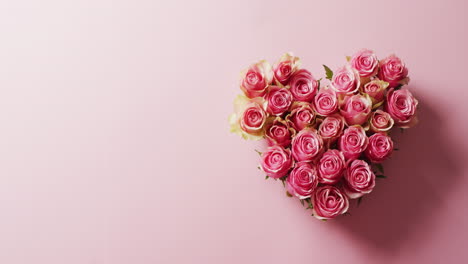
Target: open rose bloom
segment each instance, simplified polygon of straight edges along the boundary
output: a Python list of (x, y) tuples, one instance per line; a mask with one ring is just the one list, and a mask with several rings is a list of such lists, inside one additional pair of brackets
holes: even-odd
[(409, 81), (407, 66), (398, 56), (391, 55), (379, 60), (377, 56), (372, 50), (362, 49), (347, 58), (347, 62), (333, 70), (325, 66), (325, 75), (316, 79), (311, 72), (301, 67), (300, 59), (291, 53), (285, 53), (273, 66), (263, 60), (249, 66), (241, 74), (240, 87), (242, 94), (237, 96), (234, 102), (234, 112), (229, 118), (232, 132), (241, 136), (245, 139), (258, 140), (264, 139), (268, 146), (261, 154), (259, 168), (267, 178), (283, 181), (288, 197), (295, 197), (318, 219), (325, 220), (346, 214), (352, 201), (359, 203), (364, 196), (372, 192), (376, 184), (380, 184), (380, 178), (386, 178), (383, 174), (383, 163), (393, 155), (395, 143), (390, 135), (395, 128), (406, 129), (416, 124), (418, 101), (406, 87)]

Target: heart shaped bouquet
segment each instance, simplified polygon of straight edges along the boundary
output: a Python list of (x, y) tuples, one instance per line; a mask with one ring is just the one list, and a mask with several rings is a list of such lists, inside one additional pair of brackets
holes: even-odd
[(260, 169), (266, 173), (266, 179), (272, 178), (281, 180), (286, 188), (288, 196), (295, 196), (309, 209), (316, 218), (326, 220), (347, 213), (351, 199), (358, 199), (358, 204), (364, 195), (371, 193), (376, 183), (376, 177), (384, 178), (382, 162), (392, 154), (394, 147), (389, 132), (396, 127), (403, 129), (409, 128), (417, 122), (416, 111), (418, 103), (409, 90), (404, 87), (409, 81), (407, 68), (402, 60), (393, 54), (379, 61), (373, 50), (362, 49), (347, 59), (345, 65), (333, 71), (324, 64), (325, 74), (324, 78), (317, 79), (307, 70), (300, 67), (300, 60), (290, 53), (284, 54), (273, 67), (267, 62), (263, 60), (250, 66), (241, 73), (240, 88), (243, 94), (237, 96), (234, 102), (235, 111), (229, 118), (232, 132), (240, 135), (245, 139), (259, 140), (265, 138), (269, 147), (261, 153)]

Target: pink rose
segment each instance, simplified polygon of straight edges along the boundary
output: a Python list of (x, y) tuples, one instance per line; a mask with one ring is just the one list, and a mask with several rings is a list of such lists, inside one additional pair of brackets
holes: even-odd
[(244, 111), (241, 116), (240, 122), (240, 126), (242, 130), (249, 134), (254, 135), (259, 135), (263, 133), (263, 127), (266, 121), (267, 115), (263, 109), (258, 103), (254, 102), (250, 102), (246, 107)]
[(367, 148), (368, 143), (368, 139), (364, 130), (361, 126), (355, 125), (356, 126), (351, 126), (346, 129), (343, 134), (340, 138), (339, 143), (339, 148), (343, 153), (346, 159), (354, 159), (358, 158), (363, 151)]
[(369, 143), (365, 152), (366, 155), (372, 163), (380, 163), (386, 159), (392, 154), (393, 150), (393, 142), (391, 138), (387, 134), (383, 133), (376, 133), (369, 137)]
[(290, 85), (290, 90), (293, 96), (296, 101), (311, 102), (318, 89), (318, 82), (313, 76), (310, 72), (304, 69), (300, 69), (292, 75), (289, 85)]
[(312, 126), (315, 122), (315, 113), (311, 104), (303, 102), (295, 102), (291, 108), (291, 112), (287, 115), (286, 119), (290, 123), (292, 127), (298, 131), (304, 129), (305, 127)]
[(262, 169), (269, 177), (274, 178), (280, 178), (286, 175), (293, 166), (293, 162), (290, 150), (282, 148), (282, 147), (277, 145), (269, 147), (266, 151), (262, 153), (261, 158), (261, 165)]
[(286, 186), (288, 193), (297, 197), (300, 199), (305, 199), (310, 197), (318, 184), (318, 179), (317, 172), (314, 166), (309, 163), (305, 162), (300, 162), (295, 165), (294, 169), (290, 173), (288, 177), (287, 176)]
[(346, 170), (344, 176), (345, 179), (344, 190), (347, 196), (351, 199), (359, 198), (360, 197), (371, 192), (375, 185), (375, 176), (370, 167), (369, 164), (362, 160), (354, 160), (349, 162)]
[(298, 133), (292, 140), (292, 155), (296, 161), (301, 161), (310, 162), (314, 160), (318, 156), (321, 151), (323, 147), (323, 140), (318, 134), (316, 130), (312, 128), (305, 128)]
[(292, 74), (298, 69), (300, 65), (300, 61), (298, 57), (294, 57), (291, 53), (285, 53), (287, 54), (283, 55), (276, 65), (274, 67), (274, 74), (275, 78), (280, 84), (285, 85), (287, 84)]
[(342, 214), (346, 213), (349, 207), (349, 201), (345, 194), (341, 190), (336, 187), (328, 185), (326, 185), (317, 188), (312, 197), (313, 209), (313, 213), (316, 218), (321, 219), (331, 219), (336, 217)]
[(291, 105), (293, 99), (291, 94), (289, 90), (285, 88), (281, 88), (276, 86), (271, 86), (269, 89), (266, 100), (267, 100), (267, 112), (273, 115), (281, 115), (288, 110)]
[(322, 122), (319, 127), (319, 134), (324, 140), (328, 140), (333, 141), (341, 135), (343, 131), (344, 127), (344, 119), (339, 115), (335, 115), (333, 116), (329, 116), (325, 118)]
[(330, 115), (334, 113), (338, 110), (338, 100), (336, 92), (332, 89), (328, 88), (322, 88), (317, 94), (314, 99), (314, 106), (317, 113), (322, 116), (326, 116)]
[(391, 55), (386, 58), (380, 61), (380, 70), (378, 74), (378, 78), (389, 83), (389, 87), (395, 87), (401, 84), (407, 84), (409, 80), (407, 76), (408, 74), (408, 70), (405, 65), (405, 64), (401, 59), (394, 55)]
[(335, 149), (330, 149), (324, 153), (321, 158), (318, 164), (319, 180), (321, 183), (328, 184), (336, 184), (340, 180), (345, 168), (345, 159), (343, 154), (339, 151)]
[(361, 95), (357, 94), (346, 98), (340, 110), (341, 113), (345, 119), (347, 125), (360, 125), (366, 122), (371, 112), (372, 108), (372, 103), (368, 95)]
[(241, 78), (242, 76), (240, 87), (247, 97), (251, 98), (264, 96), (266, 92), (267, 87), (272, 83), (273, 77), (273, 73), (271, 67), (269, 63), (264, 60), (252, 65), (246, 70), (241, 73)]
[(388, 113), (379, 109), (372, 113), (372, 114), (370, 118), (370, 127), (371, 131), (376, 132), (384, 132), (388, 131), (393, 127), (394, 121), (390, 115)]
[(418, 102), (413, 96), (410, 91), (406, 89), (402, 89), (398, 90), (390, 89), (387, 95), (387, 101), (386, 99), (385, 109), (390, 115), (394, 120), (396, 125), (403, 128), (408, 128), (417, 123), (417, 119), (415, 115), (418, 103)]
[(378, 80), (374, 80), (364, 85), (362, 91), (363, 92), (369, 95), (372, 101), (372, 104), (376, 107), (377, 107), (383, 102), (385, 95), (385, 91), (388, 86), (388, 83), (383, 81)]
[(360, 80), (359, 73), (348, 65), (340, 68), (335, 71), (331, 81), (332, 86), (337, 93), (344, 94), (351, 94), (355, 93), (358, 89), (360, 85)]
[(373, 51), (367, 49), (363, 49), (355, 53), (351, 58), (350, 63), (353, 68), (356, 69), (361, 77), (370, 77), (376, 74), (376, 73), (378, 69), (378, 65), (379, 63), (377, 58)]
[(265, 136), (270, 146), (275, 145), (279, 145), (283, 147), (287, 147), (290, 145), (294, 131), (292, 128), (290, 128), (287, 122), (278, 117), (277, 118), (273, 120), (268, 122), (268, 123), (265, 127)]

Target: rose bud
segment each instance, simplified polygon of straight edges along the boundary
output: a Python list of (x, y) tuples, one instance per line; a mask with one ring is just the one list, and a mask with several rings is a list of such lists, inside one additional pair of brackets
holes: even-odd
[(347, 212), (349, 205), (349, 201), (345, 194), (341, 190), (336, 187), (328, 185), (326, 185), (317, 188), (312, 196), (313, 209), (313, 213), (316, 218), (321, 219), (332, 219)]
[(355, 93), (358, 89), (360, 85), (360, 80), (359, 73), (348, 65), (340, 68), (335, 71), (331, 81), (332, 88), (339, 94), (351, 94)]
[(347, 196), (351, 199), (355, 199), (360, 197), (371, 192), (375, 185), (375, 176), (370, 167), (369, 164), (362, 160), (354, 160), (349, 162), (346, 170), (344, 176), (345, 179), (344, 190)]
[(372, 114), (370, 118), (370, 128), (372, 132), (386, 132), (390, 130), (393, 127), (394, 121), (390, 115), (388, 113), (379, 109), (372, 113)]
[(346, 159), (354, 159), (358, 158), (363, 151), (367, 148), (368, 143), (368, 139), (364, 130), (361, 126), (355, 125), (356, 126), (351, 126), (346, 129), (343, 134), (340, 138), (339, 143), (339, 148), (343, 153)]
[(368, 95), (361, 95), (357, 94), (346, 98), (343, 105), (341, 107), (340, 111), (345, 120), (348, 125), (360, 125), (366, 122), (370, 115), (372, 108), (372, 104), (371, 100)]
[(287, 178), (286, 182), (286, 186), (288, 193), (297, 197), (300, 199), (305, 199), (310, 197), (318, 184), (318, 179), (317, 172), (315, 168), (311, 163), (304, 162), (300, 162), (295, 165), (294, 170), (292, 170)]
[(386, 159), (392, 154), (393, 150), (393, 142), (391, 138), (387, 134), (383, 133), (376, 133), (369, 137), (369, 143), (366, 149), (365, 154), (371, 162), (376, 163), (380, 163)]
[(385, 95), (385, 91), (389, 84), (386, 82), (379, 80), (374, 80), (364, 85), (362, 89), (362, 92), (368, 94), (370, 97), (372, 101), (373, 108), (376, 108), (380, 106), (384, 100)]
[(314, 125), (315, 121), (315, 113), (311, 104), (303, 102), (297, 102), (292, 105), (290, 115), (289, 113), (286, 117), (287, 122), (288, 121), (295, 130), (299, 131), (305, 128), (306, 127)]
[(336, 92), (333, 89), (329, 88), (322, 88), (316, 95), (314, 99), (314, 107), (317, 113), (322, 116), (326, 116), (330, 115), (334, 113), (338, 110), (338, 100)]
[(241, 72), (241, 82), (240, 87), (247, 97), (252, 98), (257, 97), (261, 97), (265, 95), (267, 87), (272, 83), (273, 77), (273, 73), (270, 64), (263, 60), (252, 65), (247, 69)]
[(394, 120), (396, 125), (402, 128), (409, 128), (417, 123), (417, 119), (415, 113), (417, 108), (418, 102), (413, 96), (409, 90), (405, 89), (396, 90), (390, 89), (387, 95), (387, 101), (386, 99), (385, 109), (390, 115)]
[(345, 159), (343, 154), (339, 151), (335, 149), (330, 149), (325, 152), (322, 156), (319, 161), (318, 166), (319, 182), (326, 184), (330, 184), (332, 185), (338, 182), (341, 178), (343, 174), (345, 167)]
[(263, 98), (259, 97), (251, 99), (248, 98), (243, 95), (238, 95), (234, 102), (235, 112), (229, 116), (229, 120), (231, 127), (231, 132), (241, 135), (245, 139), (249, 139), (258, 140), (263, 138), (264, 132), (264, 126), (266, 122), (267, 114), (264, 110), (262, 106), (265, 103)]
[(274, 178), (280, 178), (286, 175), (293, 166), (293, 162), (290, 150), (282, 148), (282, 147), (277, 145), (269, 147), (266, 151), (262, 153), (261, 158), (261, 165), (262, 169), (269, 177)]
[(344, 120), (342, 116), (338, 115), (332, 115), (334, 116), (329, 116), (325, 118), (322, 122), (319, 127), (319, 134), (324, 140), (328, 140), (331, 142), (338, 138), (342, 133), (344, 128)]
[(294, 57), (291, 53), (285, 53), (275, 65), (274, 68), (274, 75), (277, 82), (283, 85), (283, 86), (287, 84), (292, 74), (298, 69), (300, 65), (300, 61), (298, 57)]
[(356, 69), (361, 77), (370, 77), (376, 74), (377, 73), (379, 61), (373, 51), (366, 49), (362, 49), (353, 55), (350, 60), (350, 63), (353, 68)]
[(265, 129), (265, 136), (269, 145), (279, 145), (283, 147), (288, 147), (291, 143), (291, 139), (295, 132), (289, 125), (286, 121), (278, 117), (273, 120), (268, 120)]
[(401, 59), (394, 55), (391, 55), (386, 58), (380, 61), (380, 70), (378, 74), (379, 79), (388, 82), (391, 88), (398, 86), (400, 84), (406, 84), (409, 82), (409, 78), (407, 77), (408, 73), (408, 69), (406, 68), (405, 64)]
[(296, 161), (301, 161), (310, 162), (314, 160), (318, 156), (321, 151), (323, 147), (323, 140), (318, 134), (316, 130), (312, 128), (304, 128), (293, 138), (292, 143), (292, 155)]
[(293, 74), (290, 80), (290, 90), (293, 96), (296, 101), (311, 102), (313, 99), (318, 89), (318, 82), (313, 76), (310, 72), (304, 69), (300, 69)]
[(289, 90), (285, 88), (281, 88), (276, 86), (271, 86), (269, 89), (266, 99), (267, 101), (267, 112), (273, 115), (281, 115), (288, 110), (291, 105), (293, 99), (291, 94)]

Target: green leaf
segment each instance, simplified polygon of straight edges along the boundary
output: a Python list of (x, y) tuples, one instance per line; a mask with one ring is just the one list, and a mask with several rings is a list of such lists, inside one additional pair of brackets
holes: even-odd
[(384, 175), (376, 175), (377, 178), (388, 178)]
[(400, 132), (402, 133), (406, 130), (404, 128), (400, 128)]
[(398, 84), (394, 89), (397, 90), (401, 89), (403, 85), (402, 84)]
[(262, 154), (263, 153), (255, 149), (255, 153), (256, 151), (261, 157)]
[(380, 171), (378, 172), (384, 173), (384, 169), (382, 164), (378, 163), (374, 165), (376, 166), (376, 168)]
[(320, 219), (325, 222), (328, 220), (326, 219)]
[(304, 205), (304, 200), (300, 199), (300, 201), (302, 205), (303, 207)]
[(346, 60), (349, 62), (351, 60), (351, 56), (346, 56)]
[(308, 207), (305, 209), (313, 209), (313, 205), (310, 199), (307, 199)]
[(289, 197), (293, 197), (292, 194), (291, 194), (287, 191), (286, 190), (286, 195)]
[(363, 196), (362, 198), (362, 196), (358, 198), (357, 203), (358, 206), (361, 204)]
[(326, 74), (326, 79), (327, 79), (331, 80), (333, 76), (333, 72), (328, 66), (324, 65), (322, 66), (324, 67)]
[(269, 179), (269, 176), (267, 174), (265, 177), (265, 180)]

